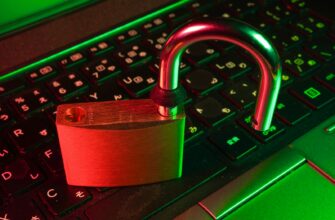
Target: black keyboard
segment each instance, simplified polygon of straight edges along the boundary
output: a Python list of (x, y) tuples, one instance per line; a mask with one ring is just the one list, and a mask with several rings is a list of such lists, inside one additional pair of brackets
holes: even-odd
[[(308, 9), (304, 1), (241, 1), (197, 1), (176, 3), (171, 7), (145, 16), (109, 32), (46, 58), (40, 62), (32, 64), (23, 72), (0, 80), (0, 219), (45, 219), (56, 218), (77, 219), (128, 219), (152, 218), (168, 209), (166, 216), (173, 217), (280, 149), (334, 113), (335, 85), (335, 35), (333, 23)], [(253, 130), (250, 125), (257, 94), (259, 71), (255, 62), (248, 54), (231, 44), (209, 41), (198, 43), (187, 49), (180, 64), (181, 82), (189, 94), (185, 104), (186, 114), (184, 173), (181, 179), (143, 186), (115, 188), (91, 188), (68, 186), (65, 181), (60, 151), (55, 127), (56, 105), (63, 103), (148, 98), (148, 94), (157, 81), (158, 74), (159, 54), (166, 39), (173, 29), (189, 20), (204, 17), (231, 17), (241, 19), (259, 29), (272, 40), (279, 52), (283, 65), (282, 86), (272, 126), (268, 131), (260, 132)]]

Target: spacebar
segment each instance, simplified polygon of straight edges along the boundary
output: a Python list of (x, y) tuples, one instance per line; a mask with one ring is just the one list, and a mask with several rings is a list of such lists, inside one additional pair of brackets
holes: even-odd
[(285, 148), (258, 165), (230, 183), (219, 190), (213, 193), (200, 202), (198, 204), (208, 212), (212, 216), (216, 219), (220, 219), (227, 215), (253, 197), (270, 186), (283, 177), (301, 165), (306, 161), (304, 157), (299, 154), (295, 151), (288, 148)]

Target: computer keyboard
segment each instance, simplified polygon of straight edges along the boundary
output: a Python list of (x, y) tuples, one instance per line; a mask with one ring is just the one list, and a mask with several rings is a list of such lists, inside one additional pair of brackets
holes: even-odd
[[(333, 22), (309, 10), (304, 1), (221, 1), (183, 1), (119, 27), (115, 30), (84, 42), (30, 65), (18, 74), (13, 74), (0, 81), (0, 219), (43, 219), (56, 218), (99, 219), (110, 215), (112, 219), (127, 217), (134, 219), (151, 217), (178, 201), (188, 198), (183, 204), (185, 209), (255, 165), (334, 113), (335, 85), (334, 61), (335, 53), (335, 35)], [(251, 116), (257, 95), (259, 72), (257, 65), (247, 53), (227, 43), (210, 41), (195, 44), (185, 51), (180, 68), (180, 80), (189, 95), (184, 105), (186, 113), (184, 173), (181, 179), (155, 184), (134, 187), (112, 188), (93, 188), (68, 186), (65, 181), (63, 166), (54, 123), (57, 105), (63, 103), (148, 98), (150, 91), (158, 80), (159, 54), (168, 36), (173, 29), (191, 19), (200, 19), (204, 17), (231, 17), (243, 20), (261, 30), (277, 46), (283, 65), (282, 86), (273, 123), (268, 131), (260, 132), (251, 128)], [(175, 209), (175, 215), (184, 210)]]

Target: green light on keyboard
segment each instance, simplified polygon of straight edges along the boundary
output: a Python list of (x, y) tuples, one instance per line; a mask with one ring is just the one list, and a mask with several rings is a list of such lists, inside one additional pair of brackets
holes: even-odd
[(314, 99), (320, 95), (321, 93), (319, 91), (312, 87), (309, 88), (304, 91), (304, 94), (308, 96), (309, 98)]
[(335, 74), (334, 73), (330, 73), (326, 76), (326, 80), (329, 81), (330, 81), (335, 78)]
[(234, 145), (234, 144), (240, 140), (237, 136), (233, 136), (231, 139), (227, 140), (227, 142), (226, 143), (230, 146)]
[(309, 66), (313, 66), (316, 65), (317, 62), (314, 60), (308, 60), (308, 62), (307, 62)]
[(317, 28), (321, 29), (325, 27), (325, 24), (321, 22), (318, 22), (316, 25)]
[(279, 110), (285, 108), (285, 105), (283, 103), (279, 103), (277, 106), (278, 111)]

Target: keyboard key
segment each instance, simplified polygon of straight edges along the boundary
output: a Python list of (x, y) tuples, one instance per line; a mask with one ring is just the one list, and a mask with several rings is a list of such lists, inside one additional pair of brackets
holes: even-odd
[(109, 51), (114, 48), (108, 41), (102, 41), (98, 43), (93, 46), (89, 47), (88, 49), (88, 53), (92, 56), (98, 55), (105, 52)]
[(188, 115), (186, 115), (185, 133), (185, 142), (189, 141), (197, 136), (198, 136), (203, 133), (203, 131), (196, 121), (190, 116)]
[(270, 40), (276, 45), (278, 49), (285, 50), (289, 49), (293, 47), (297, 46), (301, 44), (304, 38), (299, 32), (291, 30), (292, 31), (287, 32), (283, 32), (283, 30), (278, 28), (279, 29), (274, 29), (270, 30), (268, 35)]
[(106, 81), (102, 84), (98, 86), (92, 86), (89, 90), (88, 97), (87, 97), (89, 101), (109, 101), (113, 100), (115, 101), (119, 100), (123, 100), (127, 98), (127, 96), (123, 90), (116, 82), (114, 79), (111, 79)]
[(63, 166), (61, 154), (59, 148), (59, 146), (54, 142), (50, 142), (52, 143), (44, 144), (43, 149), (39, 155), (39, 156), (50, 172), (54, 173), (58, 173), (63, 170)]
[(197, 65), (203, 64), (218, 56), (219, 55), (215, 48), (208, 44), (203, 42), (202, 42), (191, 45), (189, 48), (188, 47), (185, 51), (184, 56), (188, 61), (194, 65), (199, 64)]
[(167, 21), (162, 18), (154, 18), (154, 19), (146, 23), (142, 26), (142, 29), (148, 33), (157, 31), (167, 27)]
[(114, 56), (123, 66), (127, 68), (136, 66), (145, 63), (151, 59), (151, 55), (149, 51), (146, 47), (141, 44), (134, 42), (136, 43), (129, 44), (122, 47), (116, 50), (115, 51)]
[(27, 79), (31, 82), (33, 83), (40, 80), (50, 76), (55, 75), (56, 72), (53, 66), (49, 65), (47, 65), (42, 67), (36, 71), (32, 72), (28, 74), (27, 75)]
[(291, 72), (298, 76), (304, 76), (319, 67), (319, 61), (314, 58), (301, 50), (294, 50), (296, 51), (291, 51), (290, 53), (283, 57), (283, 61), (284, 67), (288, 68)]
[(273, 119), (272, 124), (268, 130), (264, 131), (258, 131), (254, 130), (251, 126), (251, 115), (249, 114), (250, 115), (246, 115), (237, 121), (239, 125), (240, 125), (258, 139), (263, 142), (268, 142), (278, 135), (285, 131), (284, 130), (284, 125), (279, 122), (274, 118)]
[(89, 80), (94, 83), (99, 82), (108, 78), (118, 75), (121, 71), (121, 70), (116, 63), (116, 62), (109, 58), (104, 58), (97, 61), (89, 63), (90, 64), (85, 64), (82, 69), (84, 73), (88, 76)]
[(11, 80), (3, 82), (0, 83), (0, 96), (5, 95), (12, 92), (16, 91), (24, 87), (24, 81), (22, 79), (18, 78), (18, 79)]
[(172, 28), (173, 29), (180, 25), (184, 23), (191, 18), (191, 14), (186, 7), (179, 7), (179, 8), (172, 11), (168, 13), (165, 17), (168, 20), (169, 24)]
[(73, 72), (62, 75), (54, 79), (46, 85), (48, 85), (48, 86), (51, 90), (60, 100), (65, 99), (74, 95), (76, 95), (87, 88), (87, 83), (76, 73)]
[(123, 44), (126, 43), (133, 41), (139, 38), (140, 37), (141, 37), (140, 31), (138, 29), (134, 28), (132, 29), (131, 29), (127, 31), (122, 34), (121, 34), (116, 37), (116, 41)]
[(292, 96), (285, 94), (281, 94), (277, 102), (276, 111), (276, 116), (280, 119), (285, 123), (289, 125), (294, 125), (310, 114), (310, 109), (309, 109), (303, 105), (297, 100), (292, 97)]
[(314, 35), (318, 33), (320, 33), (326, 31), (328, 25), (327, 25), (325, 21), (321, 20), (321, 19), (311, 15), (303, 16), (297, 20), (295, 20), (292, 24), (295, 28), (308, 36)]
[(145, 40), (151, 49), (156, 52), (157, 58), (159, 55), (161, 50), (162, 50), (165, 43), (167, 39), (168, 35), (169, 34), (165, 31), (161, 32), (157, 32), (153, 34), (146, 36)]
[(33, 117), (26, 120), (17, 123), (8, 130), (8, 135), (13, 143), (18, 149), (19, 153), (24, 153), (28, 152), (36, 147), (42, 142), (48, 141), (52, 136), (52, 130), (48, 122), (45, 118), (41, 117)]
[(80, 52), (75, 52), (77, 53), (74, 53), (63, 59), (58, 62), (58, 64), (60, 67), (67, 68), (79, 63), (80, 63), (86, 60), (86, 58), (84, 54)]
[(246, 108), (251, 105), (256, 101), (258, 88), (257, 88), (256, 84), (249, 79), (245, 77), (241, 78), (240, 78), (233, 81), (229, 81), (228, 83), (224, 85), (222, 92), (225, 98), (226, 98), (239, 108)]
[(158, 76), (153, 73), (147, 68), (142, 68), (140, 69), (136, 69), (120, 75), (118, 79), (119, 84), (123, 86), (129, 94), (133, 97), (138, 97), (143, 95), (149, 92), (155, 84)]
[(272, 24), (276, 24), (283, 23), (291, 19), (292, 15), (291, 11), (287, 10), (285, 6), (281, 4), (277, 4), (275, 5), (265, 9), (265, 11), (262, 10), (260, 14), (260, 16), (265, 18), (267, 21), (268, 22)]
[(16, 159), (16, 160), (0, 168), (0, 182), (4, 192), (5, 192), (9, 195), (17, 194), (27, 190), (33, 186), (39, 183), (44, 180), (44, 176), (36, 167), (31, 164), (28, 164), (26, 160), (20, 159)]
[(59, 181), (57, 182), (53, 182), (43, 186), (41, 190), (39, 190), (39, 196), (47, 206), (49, 210), (52, 214), (61, 216), (75, 208), (83, 204), (92, 198), (88, 191), (81, 187), (70, 186), (65, 183)]
[(237, 128), (232, 125), (228, 127), (225, 127), (216, 132), (212, 133), (209, 138), (209, 140), (227, 155), (230, 159), (234, 160), (238, 160), (252, 151), (256, 148), (256, 144), (255, 143), (252, 139)]
[(233, 79), (251, 70), (252, 67), (250, 62), (245, 58), (240, 56), (235, 53), (226, 52), (224, 55), (210, 62), (210, 66), (214, 71), (219, 73), (223, 75), (226, 79)]
[[(335, 92), (335, 71), (332, 71), (331, 67), (330, 69), (323, 70), (319, 71), (315, 78), (316, 78), (316, 80), (320, 82), (332, 91)], [(1, 119), (1, 115), (0, 117)]]
[(309, 41), (305, 44), (305, 48), (314, 55), (323, 60), (328, 61), (329, 61), (334, 58), (335, 54), (335, 44), (334, 40), (331, 39), (326, 37), (320, 37)]
[(190, 109), (191, 112), (202, 122), (206, 125), (209, 126), (215, 126), (221, 122), (225, 120), (235, 114), (235, 112), (230, 104), (225, 101), (224, 100), (221, 96), (217, 94), (212, 94), (214, 95), (205, 96), (207, 97), (197, 99)]
[(54, 103), (48, 91), (42, 87), (40, 88), (35, 88), (23, 91), (23, 92), (17, 94), (9, 99), (9, 100), (12, 105), (17, 111), (17, 112), (25, 117), (29, 114), (33, 112), (35, 112), (43, 108), (46, 108)]
[(0, 208), (0, 219), (3, 220), (27, 219), (28, 220), (42, 220), (46, 219), (44, 215), (40, 212), (36, 205), (35, 205), (31, 199), (24, 199), (20, 198), (11, 203), (5, 207), (4, 208)]
[(6, 144), (2, 141), (0, 141), (0, 164), (3, 164), (10, 159), (13, 158), (14, 155), (12, 151), (7, 144)]
[(242, 17), (248, 14), (251, 14), (256, 11), (257, 8), (259, 4), (259, 2), (255, 1), (238, 1), (231, 0), (227, 1), (223, 4), (224, 8), (231, 12), (234, 16), (235, 17)]
[(7, 106), (6, 108), (4, 104), (0, 104), (0, 128), (9, 123), (12, 119), (12, 115), (11, 113), (8, 109), (8, 108)]
[(311, 80), (307, 80), (307, 81), (300, 82), (295, 84), (294, 87), (290, 88), (289, 91), (295, 96), (311, 108), (314, 109), (318, 109), (324, 106), (329, 103), (335, 99), (334, 93), (333, 93), (320, 85), (316, 82)]
[(191, 92), (197, 95), (202, 95), (206, 94), (222, 85), (222, 80), (214, 73), (207, 71), (209, 70), (203, 69), (196, 69), (186, 74), (184, 81), (183, 79), (185, 87)]

